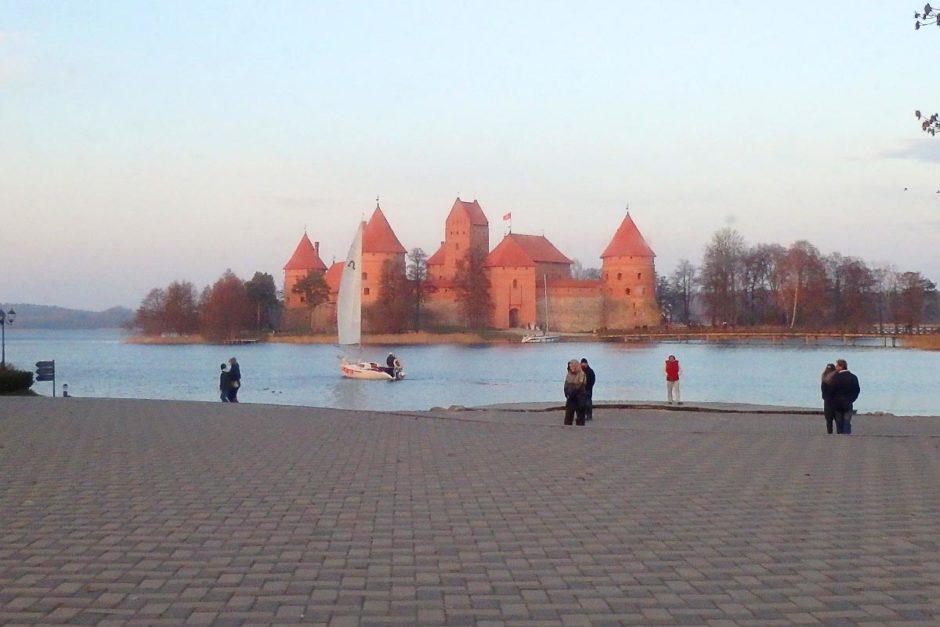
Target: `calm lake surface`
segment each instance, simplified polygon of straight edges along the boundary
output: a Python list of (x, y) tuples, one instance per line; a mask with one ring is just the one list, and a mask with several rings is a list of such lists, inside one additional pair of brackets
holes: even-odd
[[(586, 357), (597, 372), (596, 400), (665, 400), (662, 364), (668, 354), (676, 354), (682, 364), (682, 396), (685, 401), (733, 402), (812, 407), (820, 406), (819, 378), (824, 365), (842, 356), (861, 380), (862, 394), (856, 407), (862, 412), (884, 411), (899, 415), (940, 415), (940, 394), (937, 389), (940, 352), (841, 345), (766, 345), (569, 343), (534, 345), (364, 347), (361, 357), (382, 362), (390, 350), (402, 359), (409, 378), (399, 383), (346, 380), (338, 375), (340, 350), (337, 346), (287, 344), (158, 346), (125, 344), (120, 331), (50, 331), (7, 328), (7, 361), (30, 370), (38, 360), (56, 360), (58, 393), (66, 382), (73, 396), (217, 401), (219, 363), (235, 355), (241, 364), (244, 385), (238, 396), (244, 402), (378, 410), (399, 409), (425, 410), (435, 406), (474, 405), (513, 402), (561, 402), (565, 366), (568, 359)], [(42, 395), (52, 395), (52, 382), (39, 382), (32, 388)]]

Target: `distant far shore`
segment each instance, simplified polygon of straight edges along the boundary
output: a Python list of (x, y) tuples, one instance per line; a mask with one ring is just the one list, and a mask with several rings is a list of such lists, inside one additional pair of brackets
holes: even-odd
[[(697, 333), (655, 330), (638, 333), (601, 334), (589, 333), (558, 333), (561, 342), (595, 342), (600, 341), (642, 343), (694, 341), (699, 340), (715, 342), (748, 344), (760, 340), (761, 335), (775, 344), (786, 337), (799, 338), (838, 338), (843, 336), (840, 332), (810, 331), (792, 333), (771, 330), (730, 332), (711, 329)], [(518, 343), (522, 336), (522, 330), (515, 331), (453, 332), (436, 332), (421, 331), (396, 334), (374, 334), (363, 336), (362, 345), (430, 345), (434, 344), (475, 345)], [(126, 336), (123, 341), (130, 344), (153, 345), (232, 344), (275, 343), (298, 344), (337, 344), (336, 334), (272, 334), (226, 341), (210, 341), (199, 335), (166, 335), (156, 336), (136, 335)], [(940, 334), (883, 336), (871, 334), (849, 334), (843, 335), (870, 339), (887, 337), (898, 347), (925, 350), (940, 350)]]
[[(377, 334), (364, 336), (362, 343), (366, 345), (419, 345), (442, 344), (466, 345), (497, 344), (519, 342), (519, 336), (508, 334), (485, 334), (470, 332), (435, 333), (421, 331), (398, 334)], [(299, 335), (273, 334), (254, 339), (249, 338), (231, 341), (208, 341), (199, 335), (146, 336), (142, 335), (126, 336), (123, 341), (127, 343), (150, 345), (221, 344), (232, 344), (262, 342), (269, 343), (304, 344), (336, 344), (338, 337), (334, 334), (319, 334)]]
[[(705, 341), (735, 342), (748, 343), (763, 335), (771, 336), (776, 335), (778, 339), (788, 337), (841, 337), (839, 332), (809, 331), (790, 334), (785, 331), (729, 332), (710, 330), (702, 334), (655, 330), (637, 334), (633, 333), (602, 335), (591, 333), (559, 333), (562, 342), (674, 342), (701, 339), (697, 335), (708, 336)], [(491, 344), (509, 344), (518, 343), (522, 337), (522, 330), (514, 331), (505, 331), (433, 333), (428, 331), (414, 331), (407, 333), (391, 333), (367, 335), (362, 338), (363, 345), (402, 346), (436, 344), (470, 345)], [(224, 341), (210, 341), (199, 335), (131, 335), (124, 337), (123, 341), (129, 344), (148, 344), (164, 346), (191, 344), (253, 344), (263, 342), (283, 344), (336, 344), (336, 335), (329, 333), (304, 335), (275, 334)], [(886, 336), (897, 340), (898, 347), (925, 350), (940, 350), (940, 334), (935, 333), (924, 335), (908, 335)]]

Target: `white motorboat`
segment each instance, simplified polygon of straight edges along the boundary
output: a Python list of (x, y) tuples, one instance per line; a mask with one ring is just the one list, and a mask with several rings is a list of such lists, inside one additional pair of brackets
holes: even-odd
[(557, 335), (551, 335), (548, 330), (549, 328), (549, 305), (547, 285), (547, 276), (543, 274), (544, 303), (545, 313), (545, 329), (534, 334), (525, 335), (521, 340), (522, 343), (557, 343), (561, 338)]
[[(361, 315), (362, 273), (361, 269), (362, 255), (362, 239), (365, 222), (361, 221), (349, 250), (341, 278), (337, 303), (337, 319), (338, 341), (339, 345), (358, 345), (361, 354)], [(400, 360), (395, 359), (392, 365), (384, 367), (375, 362), (367, 361), (350, 361), (344, 356), (341, 361), (340, 370), (343, 377), (355, 379), (393, 381), (402, 380), (405, 376)]]

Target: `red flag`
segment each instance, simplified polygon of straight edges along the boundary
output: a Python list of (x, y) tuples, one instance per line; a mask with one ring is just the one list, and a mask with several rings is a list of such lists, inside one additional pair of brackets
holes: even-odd
[(505, 221), (511, 220), (511, 212), (508, 212), (502, 216), (502, 220)]

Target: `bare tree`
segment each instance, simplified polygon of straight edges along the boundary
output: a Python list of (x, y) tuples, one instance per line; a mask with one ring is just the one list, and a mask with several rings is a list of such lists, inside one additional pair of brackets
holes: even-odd
[[(915, 22), (915, 30), (919, 30), (923, 26), (935, 25), (940, 27), (940, 10), (934, 8), (928, 3), (924, 7), (922, 12), (915, 12), (914, 16)], [(921, 121), (922, 130), (930, 135), (935, 136), (940, 130), (940, 114), (934, 113), (931, 115), (922, 114), (920, 110), (915, 111), (916, 118)]]
[(719, 322), (734, 325), (737, 321), (739, 284), (740, 280), (740, 263), (745, 250), (744, 238), (733, 228), (727, 227), (716, 232), (706, 247), (700, 275), (700, 280), (706, 305), (712, 318), (712, 324)]
[(481, 328), (488, 325), (492, 308), (490, 293), (490, 284), (484, 264), (486, 253), (478, 250), (470, 250), (457, 262), (454, 283), (457, 303), (464, 318), (469, 328)]
[(408, 295), (411, 301), (414, 315), (413, 327), (416, 331), (421, 329), (421, 315), (423, 307), (428, 295), (428, 286), (427, 255), (422, 248), (414, 248), (407, 254), (406, 277), (409, 282)]

